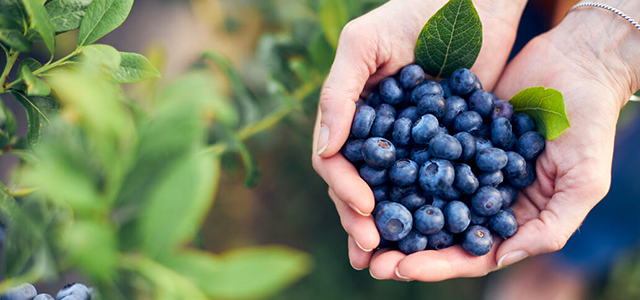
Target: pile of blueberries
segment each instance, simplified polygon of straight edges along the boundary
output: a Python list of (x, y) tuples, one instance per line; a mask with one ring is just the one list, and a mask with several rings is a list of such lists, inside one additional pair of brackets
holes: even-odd
[(428, 249), (439, 250), (459, 243), (470, 255), (486, 255), (493, 248), (493, 234), (505, 239), (515, 235), (518, 226), (513, 211), (509, 208), (517, 198), (517, 190), (532, 184), (535, 179), (535, 159), (544, 150), (545, 140), (537, 131), (533, 119), (525, 114), (514, 114), (514, 107), (507, 101), (498, 99), (496, 95), (483, 90), (477, 76), (467, 69), (457, 69), (450, 77), (439, 82), (429, 80), (420, 66), (413, 64), (404, 67), (397, 75), (383, 79), (377, 89), (368, 95), (366, 101), (358, 101), (349, 139), (342, 149), (343, 156), (355, 165), (364, 181), (372, 188), (376, 203), (373, 214), (381, 239), (380, 248), (395, 247), (407, 254)]
[[(52, 296), (44, 293), (38, 294), (36, 289), (33, 285), (26, 283), (8, 290), (0, 296), (0, 300), (54, 300)], [(90, 300), (92, 299), (93, 289), (86, 286), (80, 283), (73, 283), (67, 285), (57, 293), (55, 300)]]

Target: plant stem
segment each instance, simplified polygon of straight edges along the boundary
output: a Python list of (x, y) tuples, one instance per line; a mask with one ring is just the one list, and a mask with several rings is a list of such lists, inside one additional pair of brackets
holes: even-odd
[(5, 83), (8, 78), (9, 74), (13, 67), (19, 55), (19, 52), (11, 53), (13, 52), (9, 51), (6, 56), (6, 64), (3, 72), (0, 78), (0, 94), (4, 93), (8, 88), (9, 87), (5, 88)]
[[(43, 73), (60, 66), (64, 65), (67, 60), (78, 54), (82, 52), (82, 47), (78, 47), (78, 48), (66, 56), (54, 62), (53, 63), (49, 62), (43, 66), (33, 71), (33, 75), (37, 76)], [(24, 81), (24, 78), (18, 78), (18, 79), (14, 81), (7, 85), (6, 90), (10, 89), (16, 85)]]

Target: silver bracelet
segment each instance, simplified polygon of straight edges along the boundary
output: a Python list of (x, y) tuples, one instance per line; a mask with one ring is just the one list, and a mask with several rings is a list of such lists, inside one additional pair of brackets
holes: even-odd
[(639, 30), (640, 30), (640, 24), (626, 14), (619, 10), (606, 4), (599, 3), (593, 2), (583, 2), (585, 3), (580, 3), (572, 7), (567, 13), (567, 14), (577, 8), (581, 7), (590, 6), (602, 8), (613, 12), (626, 20)]

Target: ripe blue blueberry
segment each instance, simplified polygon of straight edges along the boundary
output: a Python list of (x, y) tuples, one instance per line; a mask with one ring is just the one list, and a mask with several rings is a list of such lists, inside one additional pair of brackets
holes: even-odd
[(411, 64), (406, 66), (401, 69), (399, 77), (402, 87), (406, 89), (412, 89), (424, 80), (425, 73), (421, 67), (415, 64)]
[(0, 297), (1, 300), (26, 300), (33, 299), (37, 295), (37, 291), (33, 285), (26, 283), (20, 285), (10, 289), (6, 290)]
[(495, 215), (490, 218), (489, 223), (489, 228), (498, 236), (504, 239), (510, 238), (512, 236), (517, 232), (518, 226), (517, 222), (514, 216), (509, 212), (502, 210)]
[(503, 200), (503, 204), (502, 205), (503, 209), (507, 208), (513, 204), (516, 201), (518, 193), (516, 189), (512, 186), (508, 184), (503, 184), (497, 188), (500, 192)]
[(438, 133), (441, 134), (447, 134), (449, 133), (447, 127), (440, 125), (439, 128)]
[(409, 119), (403, 117), (396, 120), (393, 127), (392, 136), (394, 145), (399, 146), (405, 146), (409, 144), (411, 140), (411, 131), (413, 122)]
[(390, 199), (389, 198), (389, 189), (387, 185), (383, 183), (383, 185), (376, 187), (372, 188), (372, 190), (374, 197), (376, 203)]
[(450, 135), (446, 134), (438, 134), (429, 141), (429, 150), (432, 157), (441, 158), (449, 160), (456, 160), (461, 156), (462, 152), (462, 147), (459, 141), (454, 137)]
[(401, 110), (398, 114), (397, 119), (406, 118), (410, 119), (412, 123), (416, 122), (420, 117), (419, 113), (418, 115), (417, 107), (413, 106), (411, 106)]
[(527, 160), (531, 160), (536, 158), (543, 150), (545, 146), (545, 141), (544, 137), (536, 131), (529, 131), (522, 134), (518, 140), (517, 147), (517, 152), (523, 156)]
[(509, 144), (504, 147), (503, 150), (508, 151), (512, 151), (516, 150), (517, 144), (518, 139), (515, 133), (512, 133), (512, 136), (510, 140)]
[(372, 213), (373, 216), (375, 216), (379, 210), (383, 208), (389, 204), (394, 202), (386, 200), (384, 201), (382, 201), (378, 203), (377, 202)]
[[(479, 169), (486, 172), (492, 172), (500, 170), (505, 167), (508, 161), (507, 154), (502, 149), (496, 148), (489, 148), (476, 153), (476, 164)], [(366, 161), (366, 155), (365, 158)]]
[(376, 107), (375, 110), (376, 114), (376, 118), (379, 117), (385, 116), (387, 117), (391, 117), (395, 119), (396, 115), (396, 109), (391, 105), (384, 103)]
[[(508, 101), (504, 100), (495, 100), (494, 103), (494, 109), (491, 116), (493, 120), (503, 117), (509, 120), (512, 120), (514, 113), (514, 108), (512, 104)], [(492, 96), (495, 95), (494, 93)]]
[(429, 80), (427, 80), (419, 85), (415, 87), (411, 93), (411, 102), (415, 104), (419, 103), (420, 99), (426, 95), (436, 95), (445, 96), (441, 86), (437, 82)]
[(33, 300), (55, 300), (51, 295), (47, 294), (41, 294), (37, 295), (34, 299), (33, 297)]
[(509, 178), (509, 183), (516, 188), (520, 189), (526, 187), (530, 185), (535, 181), (536, 177), (535, 166), (534, 162), (528, 162), (527, 165), (526, 172), (520, 176), (512, 177)]
[(419, 185), (401, 186), (392, 185), (389, 190), (389, 199), (394, 202), (401, 202), (399, 201), (407, 195), (408, 195), (412, 193), (417, 193), (419, 190)]
[(491, 138), (491, 125), (487, 123), (483, 123), (478, 129), (476, 133), (475, 134), (476, 136), (483, 137), (489, 139)]
[(372, 137), (365, 141), (362, 149), (363, 157), (366, 163), (372, 167), (377, 168), (388, 168), (395, 162), (396, 158), (395, 148), (393, 144), (389, 141), (383, 138), (376, 137)]
[(402, 205), (394, 202), (390, 202), (380, 207), (376, 212), (374, 218), (376, 226), (381, 236), (385, 239), (391, 241), (399, 241), (408, 235), (412, 228), (413, 218), (409, 210), (408, 210)]
[(455, 200), (448, 203), (445, 207), (443, 212), (445, 219), (445, 228), (450, 232), (455, 234), (463, 232), (470, 224), (470, 212), (468, 207), (462, 202)]
[(364, 161), (362, 151), (364, 140), (360, 139), (352, 140), (347, 141), (343, 147), (342, 152), (346, 159), (353, 163), (359, 163)]
[(492, 143), (486, 138), (480, 137), (476, 137), (475, 140), (475, 149), (474, 158), (476, 154), (486, 149), (492, 148), (494, 147)]
[(447, 98), (451, 97), (453, 94), (451, 91), (449, 84), (449, 79), (444, 79), (438, 83), (440, 84), (440, 85), (443, 91), (444, 97)]
[(461, 68), (453, 72), (449, 80), (449, 86), (453, 94), (463, 96), (461, 95), (466, 95), (473, 91), (475, 87), (476, 79), (475, 75), (469, 70), (465, 68)]
[(471, 221), (470, 224), (473, 225), (479, 225), (486, 226), (489, 220), (489, 217), (481, 216), (475, 213), (474, 210), (471, 210), (470, 213), (470, 217)]
[(426, 113), (432, 114), (438, 118), (442, 118), (444, 115), (446, 107), (446, 103), (444, 97), (439, 94), (427, 94), (420, 99), (417, 106), (418, 112), (421, 115), (428, 114)]
[(396, 159), (408, 158), (410, 157), (411, 147), (407, 146), (398, 146), (400, 147), (396, 147)]
[(504, 176), (502, 172), (503, 171), (497, 170), (499, 171), (491, 172), (483, 172), (478, 175), (478, 179), (480, 186), (485, 186), (498, 187), (504, 180)]
[(493, 96), (494, 101), (498, 101), (499, 99), (499, 98), (495, 93), (491, 92), (492, 98)]
[(356, 108), (356, 109), (361, 106), (364, 105), (366, 105), (366, 102), (361, 100), (359, 100), (355, 102)]
[(82, 300), (86, 300), (90, 299), (90, 290), (84, 284), (78, 283), (72, 283), (74, 284), (69, 284), (65, 286), (62, 290), (60, 290), (56, 296), (56, 300), (60, 300), (70, 296), (75, 296)]
[(453, 184), (455, 177), (454, 167), (448, 160), (438, 159), (430, 159), (422, 165), (419, 175), (419, 180), (420, 186), (425, 192), (433, 194), (440, 194), (445, 188), (450, 186)]
[(459, 142), (461, 144), (462, 150), (461, 156), (458, 158), (462, 161), (469, 161), (475, 157), (476, 147), (476, 142), (474, 137), (470, 133), (466, 132), (458, 132), (454, 136)]
[(426, 204), (426, 200), (422, 193), (412, 193), (407, 195), (400, 200), (400, 204), (401, 204), (406, 207), (409, 211), (413, 212), (414, 211), (420, 207)]
[(429, 159), (431, 158), (431, 156), (429, 150), (427, 146), (423, 147), (414, 147), (411, 151), (411, 153), (410, 158), (421, 166), (423, 164)]
[(404, 96), (402, 87), (396, 79), (392, 77), (387, 77), (380, 82), (379, 87), (379, 92), (381, 97), (383, 101), (389, 104), (394, 105), (400, 104), (402, 101)]
[(70, 295), (60, 299), (61, 300), (85, 300), (87, 299), (83, 299), (78, 297), (74, 295)]
[(378, 169), (370, 166), (364, 163), (360, 168), (359, 172), (360, 176), (370, 187), (374, 187), (379, 186), (385, 183), (388, 179), (388, 174), (387, 169)]
[(469, 109), (478, 112), (482, 117), (486, 118), (490, 117), (494, 109), (494, 99), (490, 93), (482, 90), (477, 90), (470, 95), (469, 102)]
[(375, 90), (373, 91), (367, 95), (366, 102), (366, 104), (372, 107), (377, 107), (381, 104), (383, 103), (382, 98), (381, 98), (378, 90)]
[(534, 131), (536, 127), (535, 123), (531, 117), (529, 115), (525, 114), (516, 114), (514, 117), (512, 124), (514, 133), (518, 136), (520, 136), (526, 132), (530, 131)]
[(420, 232), (424, 234), (433, 234), (439, 231), (444, 227), (445, 219), (443, 214), (440, 208), (430, 205), (424, 205), (416, 210), (414, 213), (414, 228)]
[(382, 104), (375, 109), (376, 113), (376, 117), (370, 131), (370, 136), (375, 137), (384, 137), (386, 138), (391, 137), (395, 120), (395, 110), (392, 106), (385, 103), (386, 104)]
[(472, 91), (471, 90), (471, 94), (476, 91), (481, 90), (483, 90), (483, 87), (481, 82), (477, 76), (477, 75), (474, 74), (475, 79), (474, 83), (474, 87)]
[(471, 195), (479, 188), (479, 182), (472, 170), (470, 166), (465, 164), (458, 164), (455, 169), (455, 178), (454, 185), (460, 192)]
[(443, 199), (448, 200), (456, 200), (461, 199), (462, 195), (453, 185), (449, 186), (444, 187), (440, 193), (440, 195)]
[(454, 121), (454, 129), (456, 132), (460, 132), (464, 131), (472, 134), (476, 134), (482, 125), (483, 121), (481, 115), (474, 111), (465, 111), (456, 117)]
[(398, 247), (400, 251), (407, 255), (420, 251), (425, 250), (427, 246), (428, 241), (428, 237), (415, 230), (412, 230), (409, 234), (398, 242)]
[(447, 201), (443, 199), (436, 196), (430, 196), (432, 199), (431, 205), (438, 208), (442, 211), (444, 211), (444, 207), (449, 203)]
[(399, 186), (407, 186), (412, 184), (416, 182), (418, 175), (419, 167), (417, 163), (408, 159), (400, 159), (393, 164), (389, 170), (389, 178), (392, 183)]
[(452, 127), (457, 116), (464, 112), (468, 110), (468, 106), (466, 101), (462, 98), (458, 96), (451, 96), (445, 99), (446, 105), (445, 112), (442, 118), (442, 123), (448, 127)]
[(510, 208), (503, 208), (502, 211), (504, 211), (510, 214), (515, 217), (515, 212)]
[(489, 230), (485, 227), (478, 225), (473, 225), (468, 228), (463, 237), (462, 246), (467, 253), (477, 256), (481, 256), (489, 253), (493, 245), (493, 238)]
[(511, 151), (506, 152), (508, 159), (508, 161), (504, 169), (506, 177), (514, 177), (522, 175), (526, 172), (526, 167), (527, 163), (525, 159), (519, 154), (515, 152)]
[(439, 130), (439, 125), (438, 121), (436, 117), (430, 114), (422, 115), (419, 120), (415, 122), (412, 128), (412, 137), (414, 141), (419, 144), (427, 144), (431, 138), (437, 134)]
[(513, 134), (511, 124), (508, 119), (504, 118), (499, 118), (492, 121), (491, 127), (491, 140), (494, 145), (501, 148), (505, 148), (510, 145)]
[(495, 188), (488, 186), (481, 186), (473, 196), (471, 200), (471, 205), (476, 214), (483, 216), (491, 216), (496, 214), (501, 209), (503, 200), (500, 192)]
[(454, 235), (443, 229), (435, 233), (427, 236), (428, 240), (427, 248), (433, 250), (439, 250), (447, 248), (453, 245), (454, 239), (453, 241)]
[(367, 105), (362, 105), (356, 109), (351, 129), (351, 134), (357, 138), (365, 138), (369, 136), (371, 128), (373, 124), (376, 117), (376, 113), (374, 109)]

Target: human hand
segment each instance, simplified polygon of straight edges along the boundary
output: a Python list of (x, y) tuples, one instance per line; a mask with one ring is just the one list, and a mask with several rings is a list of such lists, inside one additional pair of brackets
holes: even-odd
[[(367, 268), (372, 255), (372, 250), (378, 246), (379, 236), (371, 215), (375, 203), (371, 189), (359, 176), (357, 170), (339, 152), (348, 137), (355, 109), (355, 103), (363, 92), (369, 90), (386, 77), (394, 74), (402, 67), (414, 61), (414, 47), (419, 33), (425, 22), (448, 1), (394, 0), (367, 14), (349, 23), (342, 32), (333, 66), (321, 92), (318, 116), (315, 129), (312, 161), (315, 169), (330, 187), (329, 192), (341, 217), (342, 224), (349, 235), (349, 256), (352, 266), (357, 269)], [(518, 22), (526, 0), (488, 0), (475, 3), (483, 25), (484, 44), (472, 71), (482, 80), (485, 89), (491, 90), (501, 73), (514, 41)], [(379, 278), (395, 278), (394, 267), (389, 270), (371, 269), (372, 274)]]

